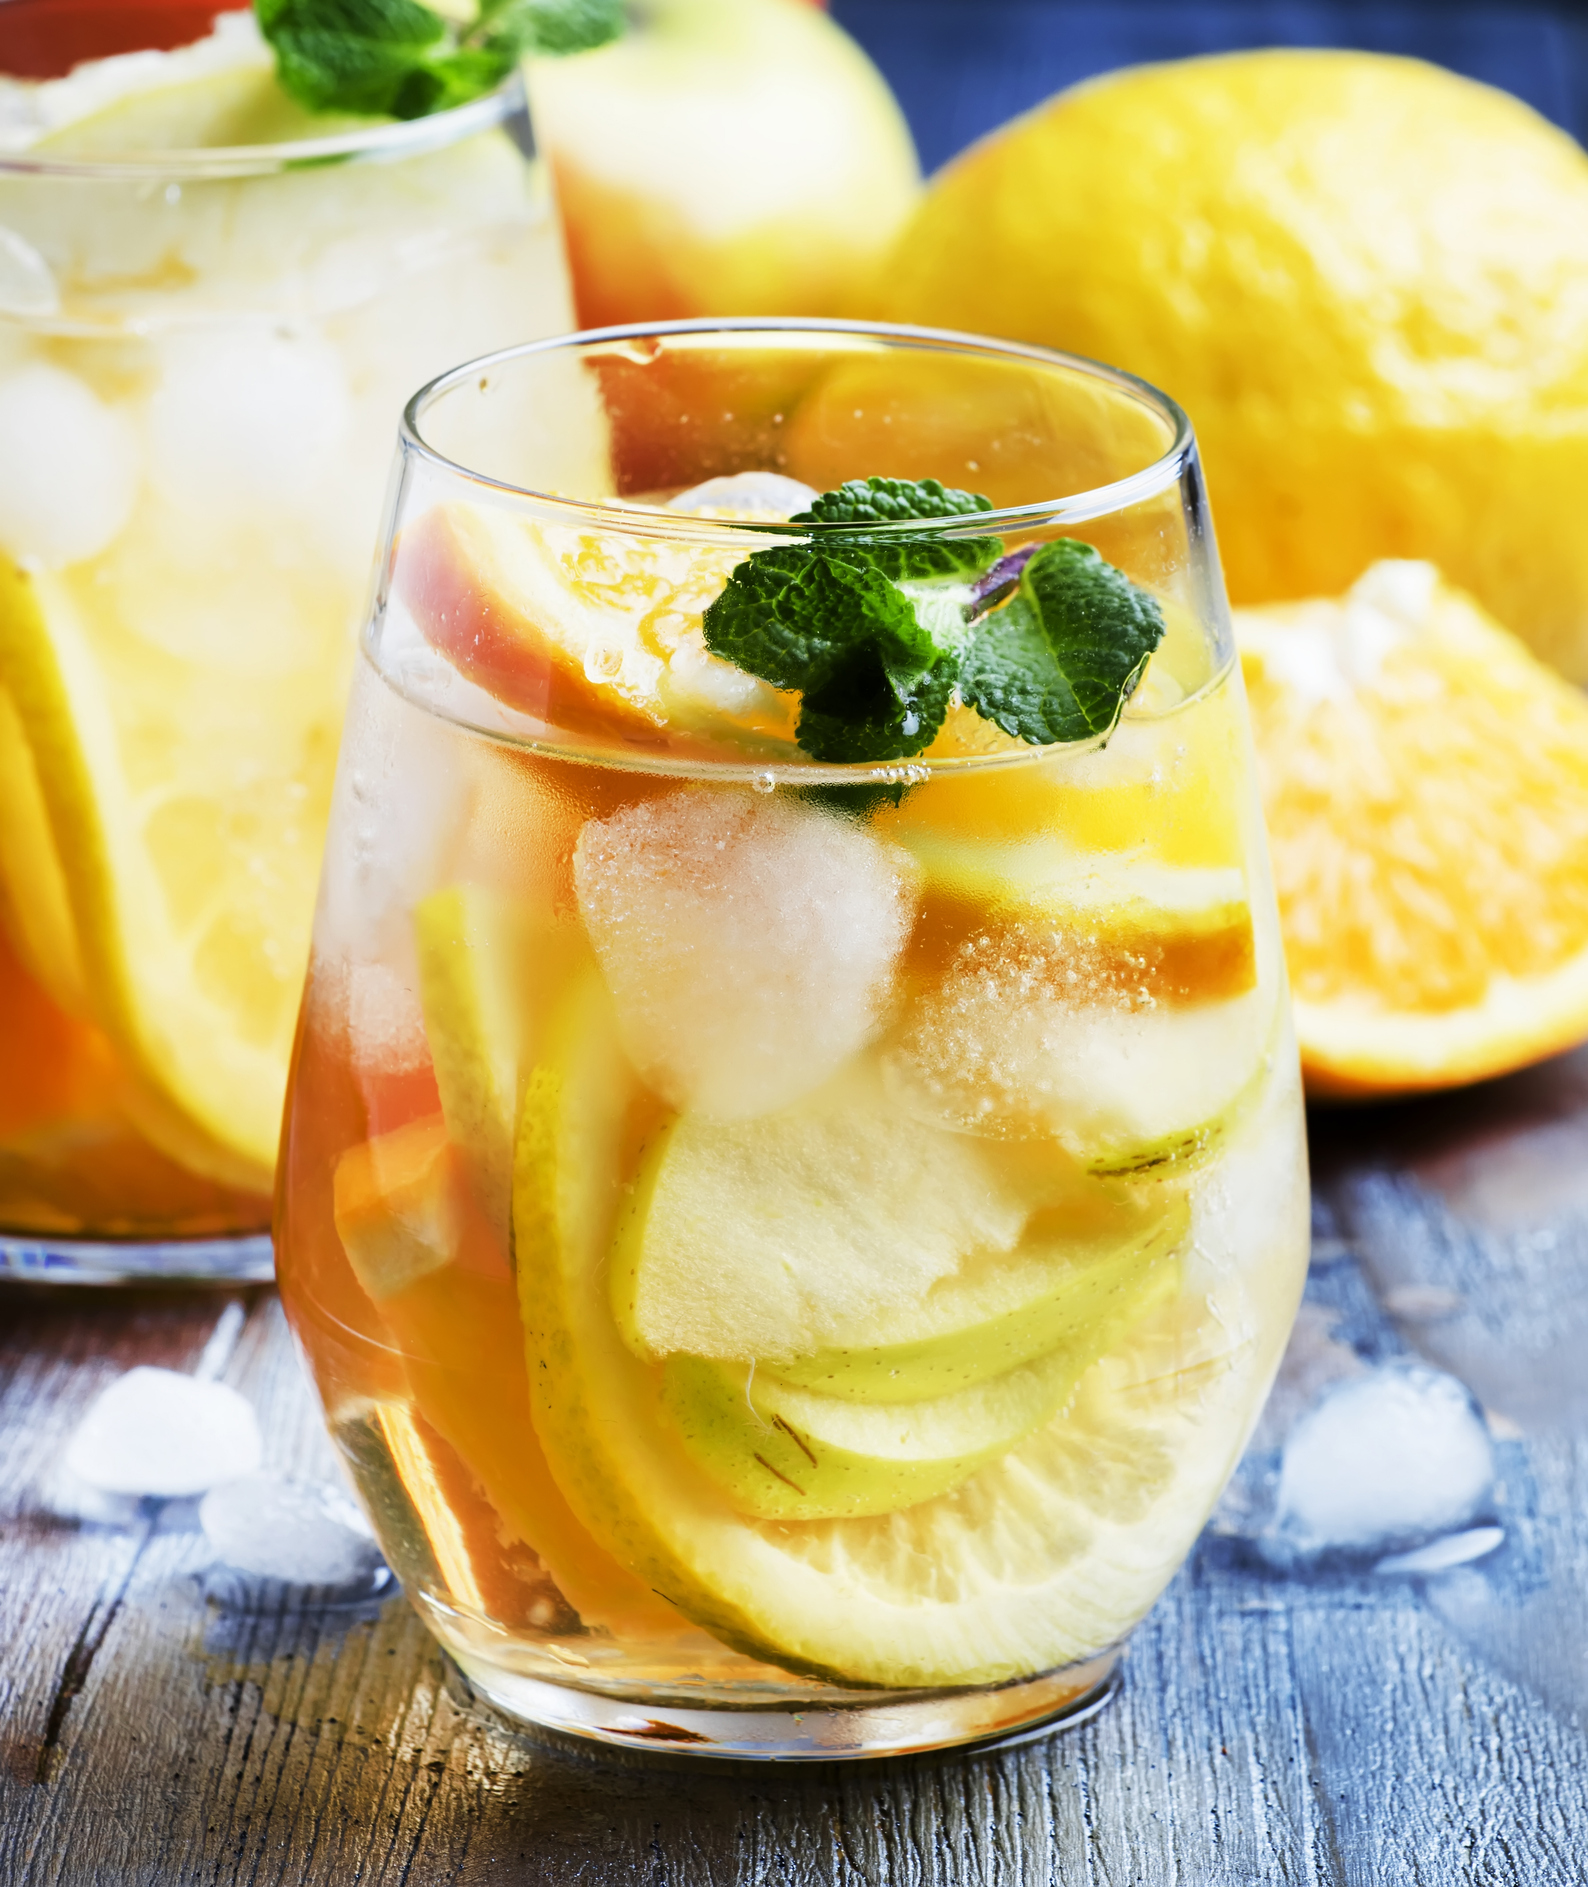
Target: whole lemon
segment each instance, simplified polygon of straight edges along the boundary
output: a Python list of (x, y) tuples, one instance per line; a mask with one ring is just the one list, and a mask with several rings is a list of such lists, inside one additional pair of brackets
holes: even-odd
[(939, 174), (892, 256), (878, 308), (887, 317), (1050, 344), (1117, 364), (1161, 386), (1187, 408), (1201, 440), (1230, 593), (1238, 604), (1339, 593), (1380, 557), (1428, 557), (1569, 676), (1588, 680), (1588, 156), (1515, 98), (1418, 61), (1355, 53), (1268, 50), (1126, 70), (1064, 93), (975, 146)]

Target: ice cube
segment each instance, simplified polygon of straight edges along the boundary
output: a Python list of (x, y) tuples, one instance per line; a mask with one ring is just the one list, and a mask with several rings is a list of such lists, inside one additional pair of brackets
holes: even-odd
[(364, 1071), (397, 1072), (422, 1067), (429, 1055), (422, 1008), (413, 982), (384, 963), (353, 963), (345, 966), (348, 1028), (354, 1064)]
[(261, 327), (174, 337), (165, 348), (161, 381), (148, 402), (150, 473), (158, 489), (174, 504), (202, 518), (253, 521), (261, 510), (312, 513), (319, 502), (318, 492), (351, 419), (349, 395), (340, 360), (332, 346), (317, 334)]
[(35, 361), (0, 379), (0, 545), (18, 561), (55, 569), (98, 555), (119, 535), (131, 515), (139, 488), (139, 454), (135, 430), (124, 414), (102, 401), (84, 381), (57, 366)]
[(1386, 1556), (1373, 1567), (1374, 1573), (1381, 1576), (1425, 1576), (1444, 1572), (1458, 1566), (1465, 1565), (1494, 1551), (1505, 1541), (1504, 1529), (1497, 1525), (1486, 1525), (1448, 1535), (1410, 1551)]
[(115, 1380), (91, 1405), (66, 1448), (65, 1467), (77, 1479), (105, 1493), (171, 1498), (198, 1495), (224, 1481), (253, 1473), (261, 1459), (261, 1436), (253, 1408), (236, 1390), (159, 1367), (137, 1366)]
[(574, 852), (574, 875), (579, 907), (613, 998), (624, 1043), (638, 1070), (671, 1103), (722, 1120), (749, 1118), (787, 1105), (824, 1083), (878, 1028), (914, 909), (914, 868), (906, 854), (840, 817), (747, 792), (685, 790), (586, 824)]
[(41, 253), (16, 231), (0, 225), (0, 314), (33, 319), (54, 315), (59, 311), (60, 295), (53, 271)]
[(1337, 1383), (1292, 1429), (1281, 1462), (1273, 1543), (1278, 1556), (1317, 1554), (1332, 1548), (1363, 1551), (1426, 1540), (1468, 1526), (1479, 1514), (1492, 1488), (1495, 1466), (1491, 1438), (1467, 1389), (1451, 1376), (1420, 1366), (1391, 1365)]
[(457, 851), (477, 788), (470, 743), (432, 716), (407, 704), (367, 667), (361, 665), (346, 714), (329, 826), (322, 893), (315, 924), (315, 953), (322, 963), (373, 962), (386, 964), (409, 990), (417, 989), (417, 963), (413, 952), (411, 914), (414, 903), (435, 885), (445, 859)]
[(1098, 936), (1005, 924), (967, 939), (944, 982), (915, 1005), (886, 1054), (890, 1093), (912, 1112), (957, 1130), (1018, 1139), (1048, 1132), (1086, 1163), (1128, 1164), (1174, 1148), (1210, 1128), (1231, 1107), (1258, 1068), (1273, 1004), (1262, 989), (1219, 1002), (1170, 1007), (1132, 985), (1134, 959), (1127, 945)]
[(207, 1539), (221, 1561), (238, 1570), (285, 1582), (321, 1586), (345, 1586), (366, 1583), (381, 1564), (380, 1555), (363, 1514), (341, 1489), (327, 1484), (302, 1482), (263, 1472), (236, 1478), (212, 1489), (200, 1504), (199, 1521)]
[(785, 519), (810, 507), (818, 496), (817, 491), (797, 480), (769, 471), (751, 471), (711, 478), (669, 499), (667, 508), (695, 513), (711, 509), (760, 514), (772, 519)]

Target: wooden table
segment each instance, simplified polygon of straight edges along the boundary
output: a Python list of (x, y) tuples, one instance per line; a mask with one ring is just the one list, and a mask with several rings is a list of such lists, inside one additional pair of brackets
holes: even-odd
[(274, 1294), (7, 1287), (0, 1294), (0, 1880), (7, 1887), (566, 1882), (705, 1887), (707, 1883), (1220, 1883), (1486, 1883), (1548, 1887), (1588, 1879), (1588, 1186), (1588, 1051), (1456, 1098), (1314, 1122), (1318, 1202), (1310, 1299), (1368, 1362), (1413, 1352), (1463, 1377), (1488, 1411), (1499, 1445), (1501, 1550), (1435, 1578), (1397, 1580), (1349, 1570), (1302, 1580), (1268, 1571), (1243, 1541), (1212, 1529), (1134, 1642), (1121, 1695), (1089, 1725), (1007, 1752), (864, 1766), (740, 1767), (608, 1754), (516, 1733), (478, 1709), (402, 1600), (308, 1610), (284, 1586), (264, 1605), (216, 1574), (188, 1503), (151, 1504), (130, 1528), (77, 1524), (51, 1513), (57, 1458), (84, 1404), (117, 1370), (138, 1361), (191, 1369), (232, 1301), (246, 1306), (221, 1373), (259, 1407), (271, 1467), (305, 1476), (331, 1472), (328, 1450)]

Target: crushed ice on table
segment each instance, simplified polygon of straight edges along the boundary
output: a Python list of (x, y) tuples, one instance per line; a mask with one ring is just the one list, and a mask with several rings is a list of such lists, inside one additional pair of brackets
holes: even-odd
[(1471, 1526), (1483, 1516), (1496, 1475), (1493, 1445), (1481, 1414), (1466, 1388), (1452, 1376), (1415, 1364), (1393, 1363), (1336, 1381), (1294, 1424), (1284, 1442), (1272, 1521), (1259, 1538), (1260, 1551), (1274, 1564), (1286, 1565), (1335, 1552), (1356, 1556), (1391, 1554)]
[(204, 1535), (224, 1567), (278, 1582), (367, 1593), (385, 1580), (384, 1563), (362, 1512), (342, 1489), (326, 1483), (310, 1483), (259, 1471), (215, 1486), (201, 1502), (198, 1519)]
[(200, 1495), (221, 1482), (253, 1473), (261, 1463), (261, 1433), (252, 1406), (233, 1388), (162, 1368), (139, 1365), (113, 1381), (90, 1406), (66, 1448), (63, 1465), (74, 1479), (103, 1494), (137, 1497), (176, 1498)]
[(574, 852), (574, 877), (580, 910), (615, 1004), (624, 1044), (639, 1070), (671, 1103), (716, 1119), (747, 1119), (788, 1105), (820, 1085), (876, 1032), (888, 999), (895, 962), (908, 935), (915, 897), (914, 867), (907, 854), (838, 817), (761, 795), (683, 790), (586, 824)]
[(785, 519), (812, 506), (818, 494), (813, 488), (784, 475), (766, 471), (748, 471), (711, 478), (675, 496), (667, 502), (670, 509), (694, 513), (717, 510), (764, 514), (770, 519)]

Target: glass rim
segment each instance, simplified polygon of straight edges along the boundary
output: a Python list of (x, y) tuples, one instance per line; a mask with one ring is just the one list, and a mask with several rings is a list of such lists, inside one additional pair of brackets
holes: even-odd
[[(1196, 449), (1190, 418), (1172, 397), (1136, 375), (1090, 358), (1036, 345), (943, 328), (852, 320), (791, 317), (715, 317), (611, 325), (523, 343), (464, 362), (424, 384), (405, 405), (399, 424), (399, 446), (440, 472), (528, 505), (550, 521), (568, 526), (723, 545), (771, 536), (820, 538), (824, 534), (958, 538), (1056, 523), (1091, 521), (1152, 497), (1179, 481)], [(799, 336), (844, 338), (924, 352), (932, 351), (1061, 369), (1109, 385), (1156, 414), (1169, 427), (1170, 443), (1159, 456), (1119, 480), (1053, 498), (944, 518), (864, 523), (834, 523), (706, 519), (628, 500), (571, 498), (490, 476), (444, 454), (423, 435), (423, 415), (447, 394), (502, 367), (541, 355), (667, 338)]]
[(381, 119), (358, 129), (315, 138), (290, 139), (266, 144), (196, 147), (81, 158), (33, 155), (28, 148), (0, 153), (0, 177), (34, 177), (42, 180), (168, 182), (214, 181), (273, 175), (363, 161), (394, 161), (439, 149), (500, 124), (528, 106), (522, 75), (516, 72), (492, 93), (453, 108), (412, 119)]

